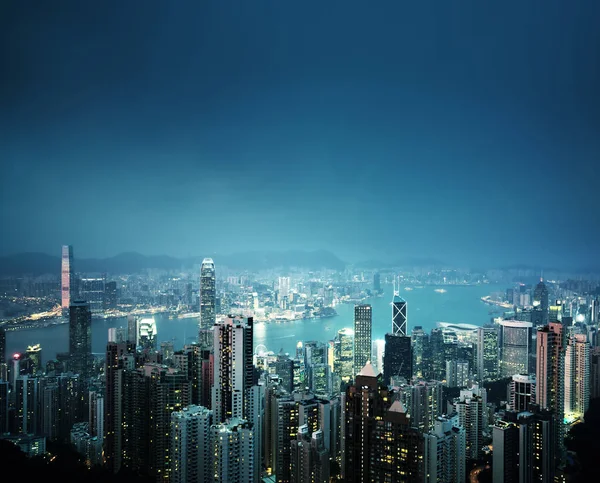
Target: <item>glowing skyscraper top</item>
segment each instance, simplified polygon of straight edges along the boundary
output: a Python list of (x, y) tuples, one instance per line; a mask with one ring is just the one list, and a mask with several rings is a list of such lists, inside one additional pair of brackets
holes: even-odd
[(61, 275), (61, 307), (64, 315), (67, 315), (72, 300), (73, 280), (73, 249), (71, 245), (64, 245), (62, 248)]
[(400, 282), (394, 279), (394, 293), (392, 303), (392, 335), (407, 335), (407, 303), (399, 294), (399, 288)]
[(200, 277), (200, 329), (209, 329), (216, 323), (216, 286), (215, 265), (212, 258), (205, 258), (202, 263)]

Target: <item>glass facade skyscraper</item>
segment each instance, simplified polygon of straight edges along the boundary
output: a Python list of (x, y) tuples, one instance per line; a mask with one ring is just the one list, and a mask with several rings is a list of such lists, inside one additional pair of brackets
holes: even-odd
[(73, 247), (69, 245), (62, 246), (61, 271), (61, 307), (64, 315), (67, 315), (71, 302), (73, 285)]
[(85, 378), (89, 376), (91, 371), (92, 361), (91, 327), (92, 315), (88, 304), (82, 301), (74, 301), (69, 308), (69, 352), (71, 360), (71, 371)]
[(505, 320), (500, 322), (500, 364), (502, 377), (511, 377), (516, 374), (529, 374), (530, 370), (530, 358), (532, 351), (532, 323), (512, 320)]
[(205, 258), (202, 263), (201, 267), (200, 282), (200, 329), (209, 329), (216, 323), (216, 281), (215, 264), (211, 258)]
[(362, 369), (366, 363), (371, 361), (372, 341), (372, 307), (368, 304), (355, 305), (354, 314), (354, 374)]

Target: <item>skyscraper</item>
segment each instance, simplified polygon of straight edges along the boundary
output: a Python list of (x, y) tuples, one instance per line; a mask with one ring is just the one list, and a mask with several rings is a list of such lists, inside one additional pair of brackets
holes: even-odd
[(577, 334), (569, 338), (565, 349), (564, 362), (564, 410), (565, 416), (568, 420), (572, 420), (582, 418), (589, 407), (590, 393), (590, 347), (585, 334)]
[(91, 375), (92, 363), (92, 347), (91, 336), (92, 332), (91, 328), (92, 316), (88, 304), (82, 301), (74, 301), (69, 308), (69, 343), (70, 365), (72, 372), (79, 374), (85, 379)]
[(215, 424), (221, 423), (231, 418), (249, 419), (248, 409), (250, 390), (253, 384), (253, 317), (229, 316), (214, 326), (214, 349), (215, 353), (214, 370), (214, 383), (212, 391), (212, 406)]
[(347, 383), (353, 378), (354, 348), (354, 342), (355, 334), (353, 330), (349, 328), (343, 328), (338, 331), (337, 336), (334, 342), (334, 354), (333, 369), (335, 374), (339, 377), (342, 382)]
[(40, 344), (36, 344), (31, 346), (28, 346), (25, 355), (30, 360), (31, 366), (31, 373), (34, 375), (38, 374), (43, 373), (42, 360), (42, 349)]
[(137, 322), (137, 328), (136, 347), (138, 351), (147, 351), (154, 352), (156, 349), (156, 338), (157, 332), (155, 319), (151, 318), (143, 318)]
[(290, 483), (329, 483), (329, 453), (325, 445), (324, 431), (318, 430), (311, 433), (309, 429), (305, 424), (298, 428), (297, 439), (291, 441), (291, 460)]
[(514, 422), (502, 420), (498, 420), (494, 425), (492, 432), (493, 442), (493, 483), (519, 483), (519, 426)]
[(530, 362), (532, 351), (532, 323), (512, 320), (504, 320), (499, 323), (500, 327), (500, 359), (501, 375), (504, 377), (510, 377), (516, 374), (528, 374), (530, 371)]
[(477, 375), (479, 381), (491, 381), (497, 379), (498, 375), (498, 358), (499, 354), (498, 339), (499, 337), (498, 326), (492, 326), (477, 327)]
[(373, 278), (373, 289), (375, 293), (377, 293), (381, 292), (381, 276), (379, 272), (375, 272)]
[(85, 278), (80, 278), (78, 282), (79, 290), (79, 298), (85, 301), (89, 304), (92, 314), (98, 314), (104, 312), (105, 300), (105, 279), (101, 277), (90, 278), (92, 277), (87, 277)]
[(0, 365), (6, 363), (6, 334), (5, 330), (1, 327), (0, 328)]
[(200, 329), (208, 329), (214, 325), (216, 321), (216, 280), (215, 265), (212, 258), (205, 258), (202, 263), (200, 277)]
[(354, 312), (354, 361), (353, 365), (355, 373), (359, 371), (366, 363), (371, 361), (372, 339), (372, 309), (371, 305), (365, 304), (355, 305)]
[(254, 477), (254, 452), (258, 444), (255, 440), (253, 431), (248, 422), (238, 418), (233, 418), (226, 423), (216, 424), (211, 427), (212, 436), (211, 440), (213, 460), (212, 469), (212, 483), (257, 483)]
[(413, 360), (412, 355), (412, 350), (411, 337), (402, 335), (395, 335), (389, 333), (385, 335), (385, 350), (383, 360), (384, 372), (383, 370), (384, 384), (390, 384), (392, 378), (403, 378), (406, 382), (410, 382), (413, 370), (412, 365)]
[(211, 435), (212, 411), (200, 406), (191, 405), (171, 414), (171, 468), (170, 481), (174, 483), (212, 483), (213, 478)]
[(536, 386), (536, 381), (534, 377), (527, 375), (513, 375), (512, 379), (509, 386), (509, 407), (511, 411), (521, 412), (528, 411), (531, 404), (535, 404)]
[(392, 306), (392, 333), (395, 335), (407, 335), (408, 331), (407, 320), (407, 304), (405, 300), (401, 297), (396, 290), (393, 297)]
[(67, 315), (72, 300), (72, 292), (74, 287), (73, 268), (73, 247), (69, 245), (62, 246), (61, 271), (61, 304), (63, 315)]
[(564, 402), (561, 396), (562, 392), (561, 387), (563, 383), (561, 376), (562, 371), (561, 362), (563, 343), (563, 325), (557, 322), (553, 322), (537, 330), (536, 351), (536, 403), (543, 409), (548, 409), (554, 411), (557, 416), (562, 419), (562, 406)]
[(466, 434), (464, 428), (454, 426), (451, 420), (439, 416), (435, 421), (433, 430), (425, 435), (424, 467), (425, 483), (440, 483), (438, 482), (457, 483), (464, 482), (466, 473)]
[(541, 312), (541, 325), (546, 325), (548, 322), (549, 299), (549, 295), (548, 290), (542, 279), (540, 281), (536, 286), (534, 290), (533, 297), (533, 304), (534, 308), (538, 308)]

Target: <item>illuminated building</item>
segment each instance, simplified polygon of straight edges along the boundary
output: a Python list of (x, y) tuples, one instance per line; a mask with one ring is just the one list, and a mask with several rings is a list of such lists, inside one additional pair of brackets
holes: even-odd
[(297, 438), (291, 442), (291, 460), (290, 483), (329, 483), (329, 453), (325, 445), (324, 436), (323, 431), (318, 430), (311, 433), (306, 425), (303, 425), (298, 428)]
[(103, 313), (105, 304), (105, 282), (104, 278), (81, 278), (79, 281), (79, 298), (88, 303), (92, 314), (99, 314)]
[(429, 336), (425, 332), (421, 326), (415, 326), (411, 333), (413, 360), (413, 376), (417, 378), (428, 378), (430, 374), (429, 345)]
[(520, 433), (519, 456), (519, 482), (525, 482), (554, 483), (556, 462), (555, 457), (555, 428), (553, 416), (548, 411), (539, 411), (532, 407), (533, 412), (526, 412), (518, 415), (518, 420)]
[(156, 323), (153, 318), (142, 318), (137, 323), (137, 330), (136, 347), (138, 351), (148, 351), (152, 352), (156, 350), (156, 338), (157, 332)]
[(211, 437), (212, 411), (201, 406), (191, 405), (184, 408), (180, 411), (176, 411), (171, 414), (171, 440), (170, 444), (171, 458), (171, 464), (170, 481), (174, 483), (212, 483), (212, 454)]
[(431, 431), (424, 435), (424, 479), (425, 483), (460, 483), (465, 481), (466, 469), (466, 434), (464, 428), (458, 427), (452, 424), (452, 420), (440, 417), (434, 421), (434, 426)]
[(561, 372), (561, 362), (564, 336), (562, 323), (552, 322), (551, 323), (537, 330), (536, 351), (536, 401), (542, 409), (549, 409), (553, 411), (562, 418), (562, 395), (561, 387), (562, 383)]
[(492, 430), (493, 452), (493, 483), (519, 483), (519, 445), (520, 441), (519, 436), (520, 431), (518, 423), (502, 420), (498, 420), (494, 425)]
[(117, 285), (115, 281), (110, 281), (105, 284), (104, 307), (105, 310), (113, 310), (117, 308)]
[(444, 341), (443, 330), (439, 328), (431, 329), (429, 349), (429, 353), (431, 364), (431, 379), (442, 381), (445, 376), (445, 364)]
[(61, 269), (61, 306), (63, 315), (68, 315), (68, 311), (72, 301), (74, 285), (73, 266), (73, 247), (69, 245), (62, 246)]
[(69, 340), (70, 368), (72, 372), (79, 374), (84, 378), (91, 376), (92, 362), (92, 340), (91, 342), (92, 331), (91, 327), (92, 317), (88, 304), (82, 301), (74, 301), (69, 308)]
[(460, 391), (460, 397), (454, 403), (454, 408), (458, 416), (458, 422), (461, 427), (465, 428), (466, 434), (466, 448), (467, 458), (474, 459), (479, 459), (482, 455), (483, 437), (483, 433), (487, 425), (485, 389), (480, 389), (475, 385), (473, 389)]
[(401, 297), (397, 291), (394, 291), (394, 294), (392, 304), (392, 334), (397, 335), (402, 335), (406, 336), (408, 331), (407, 322), (407, 304), (405, 300)]
[(216, 321), (216, 279), (215, 264), (211, 258), (205, 258), (202, 262), (200, 274), (200, 289), (199, 293), (200, 301), (200, 327), (198, 328), (208, 329), (214, 325)]
[(509, 320), (504, 320), (499, 322), (500, 328), (500, 336), (499, 340), (500, 352), (500, 368), (502, 377), (510, 377), (515, 374), (528, 374), (530, 371), (530, 362), (532, 351), (532, 323), (528, 322)]
[(399, 398), (407, 411), (407, 415), (410, 417), (412, 426), (419, 429), (421, 432), (426, 433), (434, 430), (434, 423), (438, 417), (440, 417), (445, 410), (443, 395), (443, 386), (441, 382), (435, 381), (420, 381), (411, 385), (403, 385), (398, 388), (399, 394)]
[(354, 358), (353, 354), (354, 348), (354, 331), (349, 328), (343, 328), (338, 331), (336, 339), (334, 343), (334, 371), (340, 378), (342, 382), (347, 383), (353, 378), (353, 366)]
[(361, 304), (354, 307), (354, 355), (353, 368), (354, 374), (367, 363), (371, 361), (372, 335), (372, 309), (371, 305), (365, 304)]
[(590, 397), (591, 399), (600, 397), (600, 347), (596, 345), (592, 350), (591, 362), (590, 369), (591, 376), (590, 391)]
[(354, 483), (374, 481), (399, 482), (423, 482), (423, 437), (416, 428), (411, 427), (411, 423), (401, 402), (397, 400), (392, 403), (392, 395), (386, 386), (380, 384), (371, 364), (367, 364), (357, 375), (355, 384), (347, 388), (344, 396), (343, 435), (343, 450), (342, 475), (346, 483)]
[(467, 361), (455, 360), (448, 360), (446, 363), (446, 386), (450, 388), (463, 388), (468, 385), (470, 377), (469, 370), (469, 364)]
[(238, 418), (233, 418), (227, 422), (214, 425), (211, 429), (212, 436), (211, 441), (213, 458), (212, 465), (212, 483), (247, 483), (256, 481), (254, 477), (255, 473), (253, 465), (255, 461), (254, 451), (258, 444), (255, 440), (254, 433), (248, 422)]
[(385, 339), (378, 339), (373, 341), (372, 346), (372, 356), (373, 360), (371, 361), (376, 371), (383, 374), (383, 361), (385, 350)]
[(565, 349), (564, 362), (564, 409), (565, 417), (571, 420), (580, 418), (582, 419), (589, 406), (590, 394), (590, 347), (585, 334), (577, 334), (569, 338)]
[(477, 328), (477, 376), (480, 381), (492, 381), (497, 379), (499, 375), (498, 367), (499, 347), (499, 332), (497, 326), (486, 326)]
[[(6, 362), (6, 334), (5, 330), (1, 327), (0, 328), (0, 365), (5, 364)], [(0, 374), (0, 380), (2, 380), (2, 376)]]
[(39, 434), (41, 429), (40, 419), (39, 382), (39, 378), (24, 375), (17, 378), (16, 383), (15, 405), (17, 416), (19, 432), (23, 434)]
[(536, 381), (535, 377), (527, 375), (513, 375), (512, 379), (509, 385), (509, 410), (519, 412), (528, 411), (531, 404), (535, 403), (536, 389)]
[(385, 350), (383, 360), (384, 371), (383, 373), (384, 383), (389, 384), (394, 379), (402, 378), (406, 382), (410, 382), (413, 373), (412, 364), (413, 360), (412, 353), (412, 344), (411, 337), (404, 335), (396, 335), (388, 333), (385, 336)]
[(230, 418), (248, 419), (248, 398), (253, 382), (253, 317), (229, 316), (214, 326), (214, 383), (212, 391), (212, 409), (214, 413), (214, 420), (216, 424), (223, 422)]
[(540, 281), (536, 286), (534, 290), (533, 297), (533, 304), (534, 308), (539, 307), (542, 316), (541, 325), (546, 325), (548, 322), (549, 296), (548, 289), (541, 278)]
[(31, 367), (32, 371), (31, 371), (33, 375), (43, 373), (42, 364), (42, 350), (40, 344), (36, 344), (32, 346), (28, 346), (25, 355), (31, 362)]

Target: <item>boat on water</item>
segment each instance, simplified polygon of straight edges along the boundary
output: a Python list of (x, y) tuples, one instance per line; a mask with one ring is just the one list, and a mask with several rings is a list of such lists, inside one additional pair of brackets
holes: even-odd
[(407, 291), (411, 291), (414, 289), (411, 287), (405, 287), (405, 290)]
[(448, 291), (442, 288), (438, 288), (438, 289), (433, 290), (438, 293), (445, 293)]

